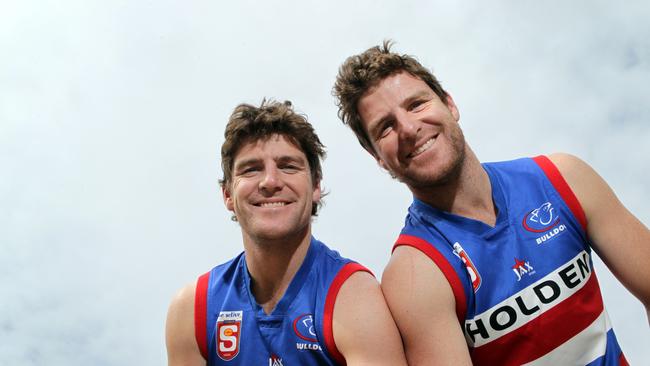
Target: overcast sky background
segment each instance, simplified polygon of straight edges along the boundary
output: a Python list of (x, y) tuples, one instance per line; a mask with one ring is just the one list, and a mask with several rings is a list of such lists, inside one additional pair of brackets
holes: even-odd
[[(240, 231), (224, 207), (217, 181), (221, 177), (219, 151), (227, 118), (238, 102), (259, 103), (264, 96), (293, 102), (297, 110), (306, 114), (328, 148), (323, 185), (331, 193), (314, 225), (314, 234), (344, 255), (359, 260), (380, 276), (411, 199), (408, 190), (381, 171), (337, 118), (331, 88), (339, 65), (349, 56), (392, 37), (396, 42), (395, 50), (417, 56), (424, 65), (430, 66), (457, 103), (467, 140), (483, 162), (561, 151), (577, 154), (597, 169), (627, 206), (646, 225), (650, 224), (648, 192), (650, 181), (650, 7), (645, 1), (502, 1), (453, 3), (438, 1), (98, 1), (0, 1), (0, 365), (156, 365), (165, 364), (164, 321), (170, 299), (181, 286), (242, 251)], [(597, 261), (597, 270), (608, 309), (621, 344), (631, 364), (641, 365), (650, 358), (650, 333), (642, 305)]]

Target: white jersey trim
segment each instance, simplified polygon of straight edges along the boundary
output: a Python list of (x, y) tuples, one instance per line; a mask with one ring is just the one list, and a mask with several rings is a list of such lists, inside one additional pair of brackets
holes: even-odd
[[(588, 327), (566, 342), (545, 355), (525, 365), (534, 366), (551, 366), (575, 364), (578, 365), (586, 365), (600, 357), (606, 355), (607, 339), (607, 333), (612, 327), (607, 313), (604, 309), (599, 317)], [(577, 358), (576, 359), (576, 355), (581, 355)]]

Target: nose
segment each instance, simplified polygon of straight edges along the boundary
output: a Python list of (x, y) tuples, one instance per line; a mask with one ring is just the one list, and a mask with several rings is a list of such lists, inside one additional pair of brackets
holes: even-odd
[(280, 175), (282, 173), (275, 167), (268, 168), (268, 167), (264, 170), (264, 174), (259, 184), (259, 188), (263, 193), (268, 194), (272, 194), (282, 189), (283, 185), (283, 181)]
[(412, 146), (417, 140), (417, 136), (421, 128), (420, 123), (415, 119), (407, 113), (403, 113), (396, 117), (396, 121), (398, 133), (399, 143), (400, 150), (409, 150)]

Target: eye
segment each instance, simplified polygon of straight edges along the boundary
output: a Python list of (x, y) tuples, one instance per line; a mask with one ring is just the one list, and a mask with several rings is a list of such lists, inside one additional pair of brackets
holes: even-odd
[(243, 168), (239, 171), (239, 174), (245, 176), (249, 176), (261, 170), (262, 169), (258, 166), (251, 165)]
[(381, 122), (380, 126), (377, 129), (376, 135), (376, 139), (380, 139), (387, 136), (391, 131), (393, 128), (394, 121), (390, 120), (386, 120), (388, 121)]
[(296, 172), (301, 170), (301, 168), (298, 164), (292, 163), (285, 163), (287, 164), (282, 164), (280, 167), (283, 171), (291, 173)]
[(414, 112), (418, 112), (422, 110), (424, 108), (426, 101), (427, 100), (422, 99), (418, 99), (414, 101), (409, 105), (409, 110)]

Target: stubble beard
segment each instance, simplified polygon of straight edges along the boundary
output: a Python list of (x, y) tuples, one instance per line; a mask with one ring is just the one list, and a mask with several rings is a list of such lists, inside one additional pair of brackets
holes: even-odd
[(462, 130), (458, 129), (450, 135), (451, 139), (452, 155), (451, 159), (443, 166), (439, 168), (436, 172), (428, 171), (423, 174), (406, 174), (402, 176), (397, 176), (390, 172), (391, 176), (406, 184), (413, 191), (436, 188), (447, 186), (458, 179), (462, 171), (466, 156), (466, 144)]
[(270, 227), (242, 228), (243, 233), (250, 238), (265, 250), (283, 250), (288, 249), (287, 244), (290, 248), (292, 243), (301, 240), (309, 233), (312, 219), (310, 215), (308, 221), (304, 222), (299, 218), (292, 218), (287, 221), (297, 221), (294, 225), (290, 225), (286, 228)]

